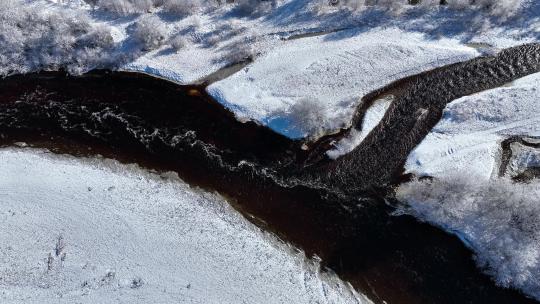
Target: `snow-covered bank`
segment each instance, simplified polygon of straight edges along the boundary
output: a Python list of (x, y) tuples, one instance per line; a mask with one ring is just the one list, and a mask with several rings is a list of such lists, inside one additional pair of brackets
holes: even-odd
[(318, 264), (254, 226), (235, 211), (218, 195), (201, 191), (187, 185), (172, 174), (156, 175), (133, 165), (123, 165), (108, 159), (78, 159), (73, 157), (53, 155), (42, 150), (26, 149), (1, 149), (0, 154), (0, 270), (0, 302), (5, 303), (174, 303), (370, 303), (364, 297), (353, 291), (349, 284), (342, 282), (335, 275), (320, 272)]
[[(10, 0), (0, 3), (0, 32), (12, 33), (0, 37), (9, 46), (0, 51), (0, 74), (63, 68), (79, 73), (95, 68), (117, 68), (151, 74), (183, 84), (192, 84), (229, 65), (248, 58), (254, 59), (254, 64), (210, 87), (209, 91), (216, 99), (242, 119), (254, 120), (282, 134), (295, 138), (319, 135), (348, 125), (353, 109), (363, 95), (396, 79), (439, 66), (477, 56), (482, 52), (493, 52), (500, 48), (538, 40), (540, 36), (540, 4), (529, 1), (512, 1), (511, 5), (495, 2), (487, 12), (477, 5), (472, 7), (440, 6), (431, 1), (429, 5), (411, 6), (404, 3), (388, 7), (388, 2), (375, 1), (375, 6), (352, 5), (353, 1), (345, 1), (336, 6), (329, 6), (326, 1), (310, 0), (255, 1), (243, 1), (218, 5), (213, 1), (191, 1), (175, 15), (169, 6), (152, 5), (152, 1), (121, 1), (125, 7), (115, 14), (109, 5), (94, 8), (82, 0)], [(245, 10), (247, 4), (254, 5), (253, 10)]]
[(398, 199), (406, 201), (409, 205), (400, 211), (413, 215), (422, 220), (430, 223), (458, 236), (474, 253), (478, 267), (494, 278), (498, 285), (519, 289), (525, 294), (540, 300), (540, 235), (540, 183), (536, 180), (529, 184), (517, 184), (505, 179), (487, 181), (467, 172), (462, 172), (458, 175), (448, 176), (430, 181), (416, 181), (400, 186), (397, 192)]
[[(461, 45), (458, 40), (444, 39), (432, 41), (425, 38), (422, 34), (405, 32), (395, 28), (386, 29), (378, 28), (357, 34), (357, 30), (350, 30), (332, 34), (289, 41), (280, 48), (267, 53), (250, 66), (228, 78), (209, 87), (208, 92), (242, 119), (254, 119), (291, 138), (299, 138), (316, 135), (348, 126), (354, 111), (362, 96), (393, 81), (437, 67), (473, 58), (480, 55), (475, 49)], [(311, 116), (315, 116), (312, 121), (298, 119)]]
[(332, 159), (335, 159), (350, 152), (362, 142), (376, 126), (380, 123), (394, 99), (391, 95), (387, 97), (377, 100), (368, 108), (362, 120), (361, 126), (361, 130), (359, 131), (353, 128), (348, 135), (335, 144), (333, 149), (327, 151), (327, 155)]
[(534, 178), (529, 184), (515, 183), (509, 179), (529, 168), (538, 167), (539, 150), (531, 147), (522, 147), (518, 144), (511, 145), (512, 153), (505, 176), (501, 177), (499, 168), (503, 154), (501, 144), (503, 140), (512, 136), (540, 136), (540, 115), (538, 111), (540, 96), (540, 74), (533, 74), (506, 86), (458, 99), (446, 106), (442, 119), (427, 137), (410, 155), (406, 167), (408, 172), (421, 176), (432, 176), (433, 180), (415, 181), (400, 186), (397, 191), (397, 198), (407, 204), (401, 211), (413, 215), (460, 237), (474, 251), (478, 266), (494, 278), (501, 286), (517, 288), (526, 294), (540, 300), (540, 285), (537, 279), (540, 274), (540, 201), (540, 182)]
[(518, 80), (507, 86), (483, 92), (458, 99), (448, 105), (445, 109), (441, 120), (424, 140), (410, 155), (406, 165), (407, 171), (419, 175), (427, 175), (437, 177), (464, 173), (473, 174), (487, 181), (493, 174), (498, 174), (498, 161), (500, 157), (500, 142), (509, 136), (514, 135), (540, 136), (540, 114), (538, 110), (540, 97), (540, 74), (534, 74)]

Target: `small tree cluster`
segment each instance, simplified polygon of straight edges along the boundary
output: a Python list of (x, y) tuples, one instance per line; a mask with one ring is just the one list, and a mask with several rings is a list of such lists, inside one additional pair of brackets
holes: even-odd
[(165, 11), (181, 16), (186, 16), (194, 13), (203, 6), (208, 5), (208, 1), (200, 0), (162, 0), (161, 5)]
[(214, 4), (218, 4), (222, 2), (218, 0), (84, 0), (93, 6), (120, 16), (125, 16), (150, 12), (152, 9), (159, 8), (165, 11), (181, 16), (186, 16), (194, 13), (201, 8), (205, 7), (209, 7)]
[(147, 51), (155, 49), (164, 44), (166, 40), (167, 36), (167, 32), (162, 22), (156, 17), (152, 15), (143, 17), (135, 23), (133, 32), (131, 38), (141, 45), (141, 49)]
[(122, 16), (145, 13), (157, 9), (183, 17), (197, 13), (201, 9), (214, 7), (228, 3), (236, 6), (238, 11), (246, 15), (256, 15), (266, 13), (277, 6), (277, 0), (84, 0), (94, 7)]
[(408, 7), (417, 6), (425, 8), (441, 6), (445, 6), (453, 9), (457, 9), (461, 10), (466, 9), (471, 9), (482, 10), (488, 12), (492, 15), (497, 17), (508, 18), (518, 13), (525, 1), (526, 0), (320, 0), (328, 6), (338, 7), (351, 10), (358, 10), (367, 7), (380, 7), (395, 12), (401, 12)]
[(152, 0), (98, 0), (97, 4), (101, 9), (123, 16), (139, 13), (144, 13), (149, 11), (153, 8), (153, 4)]
[(85, 14), (67, 9), (61, 11), (51, 10), (44, 10), (36, 4), (15, 0), (0, 1), (0, 60), (0, 75), (6, 75), (46, 69), (66, 69), (73, 73), (80, 73), (92, 68), (102, 67), (110, 62), (111, 53), (115, 47), (113, 39), (108, 28), (101, 26), (92, 26)]
[(248, 15), (259, 15), (264, 14), (269, 12), (277, 6), (277, 0), (235, 0), (238, 10), (243, 14)]

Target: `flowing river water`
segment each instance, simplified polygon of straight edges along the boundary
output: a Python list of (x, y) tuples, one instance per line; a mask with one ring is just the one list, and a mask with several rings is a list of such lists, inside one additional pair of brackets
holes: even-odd
[[(0, 146), (10, 146), (23, 142), (35, 147), (45, 147), (55, 152), (83, 156), (101, 155), (125, 162), (135, 162), (150, 169), (175, 171), (185, 180), (204, 189), (221, 193), (250, 220), (312, 255), (320, 257), (323, 265), (331, 269), (377, 303), (517, 303), (536, 303), (516, 291), (498, 287), (475, 266), (471, 253), (457, 238), (408, 216), (393, 216), (392, 184), (399, 182), (406, 157), (439, 120), (445, 105), (458, 97), (498, 86), (540, 70), (540, 45), (528, 45), (503, 51), (495, 57), (486, 57), (441, 68), (402, 80), (369, 95), (365, 99), (391, 94), (395, 96), (394, 101), (383, 120), (355, 151), (334, 161), (327, 159), (323, 152), (329, 138), (323, 138), (308, 150), (302, 149), (303, 142), (290, 140), (252, 122), (240, 123), (230, 113), (206, 95), (203, 86), (180, 86), (167, 81), (135, 73), (96, 71), (75, 78), (56, 71), (8, 77), (0, 81)], [(361, 121), (362, 112), (360, 108), (354, 121)]]

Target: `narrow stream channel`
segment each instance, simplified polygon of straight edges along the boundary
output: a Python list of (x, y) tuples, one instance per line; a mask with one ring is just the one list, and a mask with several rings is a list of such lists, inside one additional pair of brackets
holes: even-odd
[[(450, 87), (458, 90), (452, 75), (470, 83), (467, 66), (458, 64), (419, 76), (389, 87), (404, 93), (395, 95), (407, 102), (395, 102), (383, 121), (356, 151), (333, 163), (325, 159), (305, 165), (315, 158), (312, 151), (303, 151), (301, 142), (290, 140), (254, 123), (241, 123), (208, 96), (202, 86), (181, 86), (148, 76), (132, 73), (97, 71), (78, 77), (69, 76), (57, 71), (8, 77), (0, 81), (0, 146), (11, 146), (23, 141), (33, 147), (44, 147), (54, 152), (83, 156), (101, 155), (128, 163), (134, 162), (151, 169), (176, 171), (188, 183), (225, 195), (233, 205), (254, 223), (304, 250), (309, 255), (318, 255), (322, 263), (378, 303), (535, 303), (518, 292), (498, 287), (474, 265), (471, 253), (457, 238), (407, 216), (393, 216), (391, 188), (385, 187), (399, 175), (405, 153), (416, 145), (438, 120), (443, 107), (459, 94), (453, 94), (429, 108), (436, 98), (423, 93), (420, 79), (438, 82), (432, 90)], [(493, 65), (522, 56), (509, 71), (495, 81), (477, 83), (461, 94), (467, 94), (493, 87), (539, 70), (540, 54), (536, 45), (531, 56), (516, 47), (514, 56), (503, 52), (501, 57), (470, 62), (482, 77), (484, 66), (491, 72)], [(389, 141), (396, 144), (398, 153), (386, 164), (390, 157), (375, 161), (372, 156), (362, 160), (362, 166), (355, 162), (368, 154), (367, 147), (377, 150), (377, 156), (384, 154), (380, 149)], [(414, 113), (425, 106), (434, 113), (419, 130)], [(413, 136), (403, 136), (403, 142), (395, 143), (398, 128), (404, 124)], [(321, 178), (313, 175), (322, 170), (329, 173)], [(423, 102), (409, 110), (406, 105), (415, 104), (416, 99)], [(345, 178), (336, 178), (335, 172), (345, 172)], [(309, 175), (297, 174), (308, 166)], [(326, 181), (330, 187), (316, 186), (322, 181)], [(398, 114), (408, 118), (395, 122)], [(327, 182), (332, 176), (341, 182)], [(350, 177), (355, 169), (360, 176)], [(297, 182), (304, 176), (308, 182)], [(283, 176), (282, 172), (293, 172), (288, 176)], [(377, 163), (365, 165), (372, 160)]]

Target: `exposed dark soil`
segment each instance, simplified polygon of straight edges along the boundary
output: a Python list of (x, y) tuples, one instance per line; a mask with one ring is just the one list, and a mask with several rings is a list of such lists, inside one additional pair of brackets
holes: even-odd
[[(498, 174), (500, 178), (501, 177), (507, 175), (508, 171), (508, 167), (511, 160), (513, 156), (513, 152), (511, 146), (516, 143), (526, 147), (540, 149), (540, 143), (538, 138), (534, 138), (522, 136), (513, 136), (501, 142), (501, 146), (502, 154), (499, 166), (499, 170)], [(512, 176), (513, 180), (520, 182), (528, 182), (533, 179), (540, 178), (540, 168), (536, 167), (525, 168), (525, 171), (520, 173), (513, 177)]]

